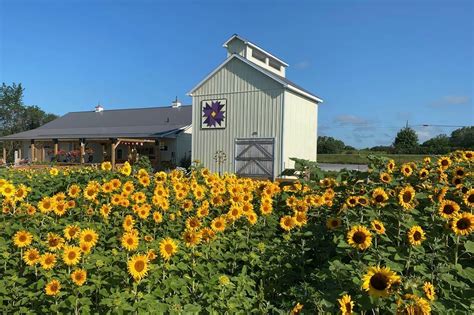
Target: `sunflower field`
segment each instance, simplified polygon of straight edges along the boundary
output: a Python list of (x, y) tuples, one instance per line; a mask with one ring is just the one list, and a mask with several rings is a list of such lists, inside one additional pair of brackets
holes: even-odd
[(474, 155), (472, 151), (457, 151), (447, 156), (399, 165), (388, 159), (373, 159), (368, 172), (341, 172), (332, 177), (286, 184), (241, 178), (228, 174), (221, 177), (195, 165), (188, 175), (179, 171), (151, 173), (125, 164), (120, 170), (112, 170), (109, 162), (102, 163), (101, 168), (22, 170), (0, 169), (0, 199), (2, 206), (0, 221), (0, 307), (1, 313), (65, 313), (86, 314), (159, 313), (182, 314), (194, 313), (349, 314), (474, 314), (474, 242), (472, 236), (474, 228), (474, 190), (473, 171)]

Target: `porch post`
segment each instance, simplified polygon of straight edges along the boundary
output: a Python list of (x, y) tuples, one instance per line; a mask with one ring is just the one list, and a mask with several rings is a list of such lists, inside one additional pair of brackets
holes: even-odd
[(84, 164), (85, 160), (85, 139), (81, 138), (80, 141), (80, 163), (83, 164)]
[(44, 143), (43, 144), (41, 154), (41, 161), (44, 162), (45, 162), (46, 156), (45, 152)]
[(54, 147), (54, 153), (55, 159), (58, 154), (59, 148), (59, 144), (58, 139), (53, 139)]
[(112, 168), (115, 169), (116, 159), (116, 157), (115, 148), (116, 150), (115, 143), (116, 140), (115, 139), (111, 139), (111, 160)]
[(31, 140), (30, 151), (30, 161), (33, 162), (35, 161), (35, 143), (34, 139)]
[(5, 164), (7, 163), (7, 159), (6, 161), (7, 157), (6, 142), (3, 142), (3, 163)]

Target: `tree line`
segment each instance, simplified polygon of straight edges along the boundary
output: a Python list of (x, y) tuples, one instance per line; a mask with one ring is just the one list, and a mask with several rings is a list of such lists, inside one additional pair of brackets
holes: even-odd
[[(450, 135), (442, 134), (436, 136), (422, 143), (419, 142), (418, 136), (413, 128), (407, 127), (401, 129), (397, 134), (392, 144), (387, 146), (376, 146), (364, 149), (364, 151), (371, 151), (382, 152), (392, 154), (445, 154), (457, 150), (474, 150), (474, 126), (460, 128), (453, 131)], [(347, 145), (343, 141), (327, 136), (318, 136), (318, 153), (323, 154), (338, 154), (354, 152), (356, 149)]]
[[(10, 85), (3, 83), (0, 87), (0, 136), (5, 136), (37, 128), (40, 126), (57, 118), (58, 116), (44, 111), (36, 105), (25, 105), (23, 99), (24, 89), (21, 84), (13, 83)], [(13, 156), (14, 144), (9, 142), (5, 143), (0, 143), (0, 148), (6, 145), (8, 160), (11, 160)]]

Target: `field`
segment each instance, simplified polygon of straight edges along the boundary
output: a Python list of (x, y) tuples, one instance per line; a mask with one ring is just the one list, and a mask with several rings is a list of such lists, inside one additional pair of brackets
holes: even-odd
[(404, 155), (398, 154), (384, 154), (376, 153), (370, 152), (372, 153), (365, 153), (343, 154), (318, 154), (317, 158), (319, 163), (349, 164), (368, 164), (369, 162), (368, 156), (371, 155), (379, 156), (383, 156), (387, 158), (392, 159), (398, 164), (410, 162), (415, 162), (422, 161), (425, 155), (412, 155), (408, 154)]
[(382, 158), (376, 160), (368, 173), (343, 171), (332, 177), (300, 182), (285, 186), (277, 183), (238, 178), (232, 175), (218, 176), (196, 165), (188, 175), (177, 171), (153, 174), (126, 164), (115, 172), (109, 163), (103, 163), (102, 169), (0, 170), (0, 198), (3, 210), (0, 219), (0, 305), (3, 313), (99, 313), (168, 313), (173, 314), (204, 313), (313, 314), (317, 313), (406, 314), (468, 314), (474, 312), (474, 292), (473, 239), (474, 223), (473, 152), (455, 152), (448, 156), (401, 164)]

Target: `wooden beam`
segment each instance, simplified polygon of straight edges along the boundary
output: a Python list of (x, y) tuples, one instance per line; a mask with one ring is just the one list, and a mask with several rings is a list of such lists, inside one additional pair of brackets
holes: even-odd
[(111, 143), (111, 159), (112, 169), (115, 169), (116, 157), (115, 150), (116, 148), (116, 146), (113, 140)]
[(7, 162), (7, 155), (6, 144), (7, 143), (3, 142), (3, 163), (6, 164)]
[(85, 139), (80, 139), (80, 163), (83, 164), (84, 164), (85, 160)]
[(30, 151), (30, 160), (31, 162), (35, 162), (35, 144), (34, 140), (31, 140)]
[(54, 147), (54, 154), (55, 158), (57, 157), (59, 149), (59, 143), (58, 139), (53, 139)]
[(117, 140), (120, 142), (124, 142), (141, 143), (151, 143), (155, 142), (155, 140), (147, 139), (142, 139), (124, 138), (118, 138)]

